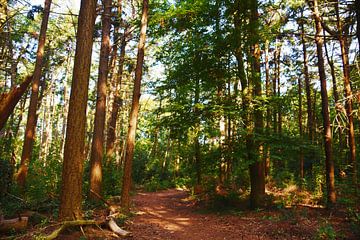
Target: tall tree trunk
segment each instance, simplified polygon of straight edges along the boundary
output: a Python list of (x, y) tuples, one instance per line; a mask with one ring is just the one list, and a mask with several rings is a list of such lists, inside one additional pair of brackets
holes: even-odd
[(345, 104), (346, 112), (348, 120), (348, 128), (349, 128), (348, 132), (350, 152), (350, 161), (352, 166), (353, 182), (356, 187), (357, 183), (357, 168), (356, 155), (355, 134), (354, 129), (353, 110), (353, 106), (352, 91), (350, 81), (350, 75), (349, 52), (349, 43), (347, 38), (343, 33), (345, 29), (342, 22), (340, 18), (339, 6), (339, 2), (340, 1), (336, 0), (335, 8), (337, 19), (338, 39), (340, 43), (342, 61), (343, 65), (343, 75), (345, 96), (346, 98)]
[[(299, 109), (298, 116), (299, 132), (301, 144), (302, 144), (303, 138), (303, 133), (302, 114), (302, 110), (303, 112), (302, 103), (302, 85), (301, 78), (298, 78), (298, 93)], [(302, 147), (300, 145), (299, 154), (299, 166), (300, 178), (303, 179), (304, 177), (304, 155)]]
[(52, 0), (45, 0), (45, 4), (43, 17), (40, 31), (38, 47), (35, 66), (33, 77), (32, 88), (29, 107), (26, 127), (23, 146), (21, 161), (19, 170), (16, 176), (17, 183), (22, 187), (24, 187), (28, 171), (28, 166), (30, 162), (33, 146), (35, 138), (35, 132), (37, 121), (37, 111), (39, 96), (39, 89), (43, 63), (45, 43), (46, 41), (46, 33), (47, 29), (50, 10)]
[[(106, 111), (107, 84), (109, 55), (110, 51), (110, 32), (111, 24), (110, 19), (112, 4), (112, 0), (103, 0), (102, 29), (102, 36), (100, 54), (99, 72), (98, 76), (97, 93), (96, 109), (95, 113), (94, 126), (94, 131), (93, 135), (91, 152), (90, 163), (90, 190), (98, 194), (101, 194), (102, 176), (102, 164), (103, 154), (104, 138), (104, 134)], [(89, 195), (94, 199), (98, 198), (92, 194)]]
[[(278, 52), (279, 51), (278, 46), (278, 41), (276, 38), (275, 46), (275, 50), (273, 56), (274, 62), (274, 66), (272, 84), (272, 93), (275, 98), (277, 95), (277, 81), (278, 77), (277, 75), (278, 73), (277, 68), (278, 70), (277, 64), (278, 66), (278, 60), (277, 60), (279, 55)], [(277, 113), (276, 108), (278, 107), (274, 107), (275, 109), (275, 111), (273, 111), (273, 129), (274, 133), (278, 133), (279, 132), (278, 129)], [(278, 104), (277, 100), (276, 103), (277, 104)]]
[(114, 151), (115, 144), (116, 128), (118, 117), (119, 111), (122, 106), (123, 101), (121, 97), (121, 93), (122, 83), (124, 64), (125, 60), (126, 46), (127, 43), (125, 35), (125, 31), (124, 30), (124, 35), (121, 42), (120, 53), (119, 64), (118, 68), (116, 88), (113, 101), (111, 113), (108, 122), (109, 122), (108, 127), (106, 146), (106, 152), (107, 158), (109, 158), (110, 159)]
[[(262, 205), (263, 197), (265, 194), (265, 178), (264, 163), (260, 156), (260, 149), (262, 149), (262, 143), (258, 140), (254, 140), (254, 147), (256, 152), (255, 162), (250, 165), (250, 181), (251, 185), (250, 200), (251, 207), (254, 208), (258, 207)], [(252, 82), (254, 86), (254, 92), (255, 98), (262, 98), (262, 90), (260, 72), (260, 58), (261, 52), (260, 47), (258, 42), (259, 40), (258, 29), (254, 28), (252, 35), (255, 39), (253, 45), (251, 46), (252, 70)], [(254, 118), (255, 126), (254, 131), (256, 135), (261, 135), (263, 132), (263, 114), (260, 106), (256, 106), (254, 112)], [(251, 15), (250, 22), (258, 26), (258, 1), (254, 0), (251, 4)]]
[(316, 33), (315, 37), (315, 41), (317, 50), (318, 62), (318, 66), (321, 88), (322, 107), (323, 123), (324, 132), (326, 163), (326, 172), (327, 194), (328, 204), (330, 205), (336, 202), (335, 182), (334, 173), (334, 164), (332, 154), (332, 141), (330, 119), (329, 113), (328, 96), (327, 91), (325, 70), (323, 54), (323, 38), (321, 37), (322, 31), (321, 19), (318, 8), (318, 4), (317, 0), (307, 0), (308, 3), (312, 11), (315, 22)]
[(303, 70), (305, 82), (306, 97), (307, 111), (307, 131), (310, 141), (312, 141), (314, 137), (313, 130), (314, 132), (313, 121), (312, 103), (311, 94), (311, 86), (308, 67), (308, 59), (306, 43), (305, 36), (304, 21), (303, 10), (301, 13), (302, 20), (301, 21), (301, 38), (303, 53)]
[(131, 176), (132, 168), (132, 164), (134, 152), (138, 116), (139, 108), (139, 103), (141, 91), (141, 83), (143, 68), (144, 57), (145, 47), (146, 34), (148, 19), (148, 0), (143, 0), (143, 4), (141, 24), (140, 33), (140, 37), (138, 46), (137, 63), (135, 71), (135, 80), (134, 84), (132, 105), (129, 118), (129, 126), (127, 135), (126, 146), (124, 169), (123, 182), (121, 196), (121, 206), (125, 211), (129, 211), (130, 201)]
[(82, 0), (80, 9), (76, 42), (76, 48), (72, 81), (71, 93), (70, 95), (66, 137), (64, 149), (64, 157), (62, 173), (62, 180), (60, 200), (59, 220), (70, 220), (82, 218), (82, 209), (81, 205), (82, 199), (82, 182), (83, 166), (85, 157), (84, 155), (86, 122), (86, 111), (88, 96), (88, 89), (90, 73), (92, 47), (93, 41), (93, 35), (96, 13), (96, 0)]
[[(125, 51), (127, 42), (126, 37), (127, 27), (125, 27), (123, 36), (121, 38), (120, 55), (117, 74), (115, 76), (115, 68), (117, 56), (118, 45), (114, 43), (113, 51), (113, 58), (112, 56), (113, 64), (113, 73), (112, 78), (113, 86), (115, 90), (113, 98), (112, 107), (108, 121), (107, 137), (106, 142), (106, 158), (108, 163), (111, 158), (115, 149), (116, 129), (117, 122), (119, 110), (122, 106), (122, 100), (120, 94), (121, 94), (123, 71), (125, 59)], [(119, 21), (122, 23), (122, 0), (118, 0), (118, 4), (117, 11)], [(119, 28), (116, 26), (114, 36), (114, 42), (116, 41), (119, 36)]]
[[(265, 84), (266, 96), (269, 102), (271, 95), (270, 76), (269, 55), (269, 40), (266, 40), (265, 45), (265, 75), (266, 73), (265, 80)], [(270, 173), (270, 147), (268, 143), (265, 147), (265, 154), (264, 152), (265, 160), (265, 176), (268, 176)], [(271, 115), (271, 108), (269, 104), (268, 103), (266, 110), (266, 136), (270, 136)]]
[(201, 148), (199, 140), (200, 136), (200, 114), (198, 106), (198, 104), (200, 100), (200, 81), (198, 77), (196, 79), (195, 91), (194, 104), (194, 115), (196, 119), (195, 122), (195, 131), (194, 148), (194, 152), (196, 176), (196, 182), (199, 186), (201, 183)]
[[(280, 101), (281, 93), (281, 58), (282, 42), (280, 42), (278, 48), (276, 62), (277, 60), (277, 68), (275, 69), (274, 70), (278, 73), (276, 74), (277, 78), (277, 96)], [(278, 133), (281, 134), (282, 134), (282, 105), (279, 101), (278, 103)]]
[(357, 23), (357, 34), (359, 49), (360, 47), (360, 0), (355, 0), (356, 17), (357, 21), (356, 19)]

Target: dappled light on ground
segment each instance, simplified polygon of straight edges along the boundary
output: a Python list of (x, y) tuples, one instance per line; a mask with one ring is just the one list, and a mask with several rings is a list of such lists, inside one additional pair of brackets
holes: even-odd
[(324, 209), (319, 209), (299, 206), (289, 209), (285, 208), (279, 209), (250, 211), (226, 212), (209, 211), (198, 206), (193, 198), (189, 198), (188, 192), (171, 189), (152, 193), (148, 193), (142, 192), (135, 196), (133, 200), (135, 205), (134, 209), (136, 214), (129, 222), (127, 227), (133, 234), (133, 239), (164, 239), (193, 240), (204, 239), (208, 240), (219, 239), (308, 239), (314, 239), (322, 228), (333, 226), (334, 231), (346, 231), (341, 233), (348, 239), (357, 239), (346, 227), (344, 216), (335, 214)]

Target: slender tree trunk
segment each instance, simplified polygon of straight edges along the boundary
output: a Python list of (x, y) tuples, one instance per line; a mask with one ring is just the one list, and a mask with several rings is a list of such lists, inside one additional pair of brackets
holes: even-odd
[(194, 150), (196, 177), (197, 184), (200, 185), (201, 183), (201, 148), (199, 140), (200, 136), (200, 113), (197, 104), (199, 103), (200, 99), (200, 81), (198, 77), (196, 79), (195, 93), (194, 104), (194, 114), (196, 118), (195, 127), (195, 131), (196, 131), (195, 135), (194, 144)]
[(72, 85), (69, 104), (69, 109), (65, 144), (64, 149), (64, 157), (62, 175), (62, 180), (60, 200), (59, 219), (65, 220), (82, 219), (82, 209), (81, 205), (82, 199), (82, 180), (83, 166), (85, 157), (84, 155), (86, 123), (86, 111), (88, 96), (88, 89), (90, 73), (92, 47), (93, 41), (93, 35), (96, 13), (96, 0), (82, 0), (81, 3), (76, 41), (76, 48), (72, 81)]
[[(303, 133), (302, 114), (302, 110), (303, 112), (302, 103), (302, 85), (301, 78), (299, 78), (298, 81), (298, 91), (299, 109), (298, 116), (299, 132), (301, 144), (302, 144), (303, 138)], [(302, 147), (300, 145), (299, 154), (299, 166), (300, 178), (303, 179), (304, 177), (304, 155)]]
[[(270, 76), (269, 55), (269, 40), (266, 40), (265, 45), (265, 75), (266, 73), (265, 80), (265, 84), (266, 96), (268, 100), (270, 99), (271, 95)], [(268, 176), (270, 173), (270, 147), (268, 143), (267, 145), (266, 143), (264, 157), (265, 155), (265, 176)], [(270, 105), (268, 105), (266, 111), (266, 136), (270, 136), (271, 115), (271, 109)]]
[(303, 11), (301, 13), (302, 18), (301, 25), (301, 38), (303, 53), (303, 65), (304, 63), (303, 70), (305, 82), (306, 97), (307, 109), (307, 130), (309, 139), (312, 141), (314, 137), (313, 130), (314, 129), (313, 124), (312, 100), (311, 97), (311, 87), (309, 74), (308, 67), (308, 59), (306, 43), (305, 36), (304, 24), (304, 20)]
[[(260, 156), (260, 149), (263, 149), (262, 144), (259, 140), (255, 140), (254, 142), (257, 153), (255, 158), (255, 162), (250, 165), (250, 181), (251, 185), (250, 202), (253, 209), (262, 205), (263, 197), (265, 194), (265, 178), (264, 163)], [(260, 72), (260, 58), (261, 52), (259, 44), (258, 28), (252, 32), (255, 39), (254, 44), (251, 48), (252, 48), (252, 79), (254, 87), (254, 93), (256, 98), (262, 98), (262, 90)], [(260, 106), (256, 106), (254, 112), (254, 118), (255, 126), (254, 131), (256, 135), (261, 135), (263, 132), (263, 114)], [(250, 22), (257, 25), (258, 17), (258, 1), (254, 0), (251, 5), (251, 17)]]
[[(111, 112), (108, 120), (108, 124), (106, 144), (106, 153), (107, 163), (111, 158), (115, 149), (116, 129), (117, 122), (119, 110), (122, 106), (122, 100), (120, 95), (121, 93), (123, 73), (124, 63), (125, 62), (126, 44), (127, 44), (126, 37), (127, 28), (125, 27), (123, 36), (121, 38), (120, 54), (118, 66), (118, 71), (116, 75), (117, 76), (113, 75), (112, 81), (116, 82), (113, 84), (115, 89)], [(122, 22), (122, 0), (118, 0), (118, 9), (117, 7), (118, 17), (119, 21)], [(113, 50), (113, 57), (114, 63), (113, 72), (115, 72), (115, 67), (117, 52), (117, 44), (115, 44)], [(119, 38), (118, 33), (119, 29), (116, 27), (114, 36)]]
[[(278, 96), (277, 95), (277, 81), (278, 77), (277, 75), (278, 73), (277, 68), (278, 70), (277, 64), (278, 66), (278, 59), (277, 61), (278, 55), (278, 50), (279, 52), (278, 45), (278, 41), (276, 40), (275, 46), (275, 50), (273, 56), (274, 61), (274, 65), (272, 87), (272, 92), (274, 97)], [(274, 107), (275, 109), (275, 111), (273, 111), (273, 129), (274, 133), (279, 133), (278, 128), (277, 113), (276, 108), (278, 107)], [(277, 104), (278, 104), (277, 100), (276, 103)]]
[[(280, 42), (277, 53), (277, 68), (274, 70), (277, 71), (276, 77), (277, 75), (277, 95), (280, 101), (281, 93), (281, 57), (282, 43)], [(278, 108), (278, 133), (281, 134), (282, 134), (282, 105), (279, 101)]]
[[(108, 73), (108, 67), (110, 48), (110, 32), (111, 24), (110, 19), (112, 4), (112, 0), (103, 0), (102, 29), (102, 36), (100, 54), (99, 72), (98, 76), (97, 95), (96, 107), (94, 123), (94, 132), (92, 142), (90, 162), (90, 190), (98, 194), (101, 194), (102, 176), (102, 163), (103, 155), (104, 137), (104, 133), (106, 114), (107, 81)], [(91, 194), (90, 195), (93, 199), (97, 199), (97, 197)]]
[(355, 136), (353, 114), (353, 99), (351, 86), (350, 81), (350, 75), (349, 52), (349, 45), (347, 37), (343, 35), (344, 29), (343, 23), (340, 18), (339, 7), (339, 1), (337, 0), (335, 5), (335, 9), (337, 17), (338, 41), (339, 39), (340, 44), (342, 61), (343, 65), (343, 75), (345, 96), (346, 98), (345, 104), (346, 112), (348, 120), (348, 129), (349, 127), (348, 133), (350, 152), (350, 162), (352, 166), (353, 182), (356, 187), (357, 183), (357, 172), (356, 151)]
[(334, 164), (332, 156), (332, 141), (330, 120), (328, 100), (325, 71), (323, 53), (323, 39), (321, 36), (322, 32), (322, 28), (320, 16), (318, 8), (318, 4), (317, 0), (312, 1), (308, 0), (308, 3), (313, 13), (313, 17), (315, 21), (316, 32), (315, 39), (316, 46), (317, 50), (319, 75), (321, 87), (322, 109), (323, 120), (324, 134), (325, 145), (326, 165), (326, 172), (327, 194), (328, 204), (330, 205), (336, 202), (335, 182), (334, 173)]
[(356, 19), (357, 23), (357, 36), (359, 48), (360, 48), (360, 0), (355, 0), (356, 17), (357, 21)]
[(138, 47), (137, 63), (135, 71), (135, 80), (134, 85), (132, 105), (129, 118), (129, 126), (127, 136), (124, 169), (123, 182), (121, 196), (121, 206), (125, 211), (129, 212), (130, 202), (130, 198), (131, 178), (133, 155), (134, 155), (135, 141), (139, 108), (139, 103), (141, 91), (141, 83), (143, 68), (146, 34), (148, 18), (148, 0), (143, 0), (142, 18), (141, 20), (140, 37)]
[(50, 10), (52, 0), (45, 0), (45, 4), (43, 17), (40, 31), (38, 47), (35, 66), (33, 77), (31, 97), (30, 98), (30, 102), (26, 127), (23, 146), (21, 161), (19, 170), (16, 176), (17, 183), (22, 187), (25, 187), (25, 183), (28, 171), (28, 166), (30, 162), (33, 146), (35, 138), (35, 132), (37, 121), (37, 111), (39, 96), (39, 92), (40, 80), (42, 72), (44, 53), (45, 44), (46, 40), (46, 33), (47, 29)]
[(116, 127), (120, 108), (122, 107), (123, 101), (121, 97), (121, 93), (123, 74), (124, 64), (125, 60), (126, 46), (127, 43), (125, 37), (125, 32), (124, 30), (124, 35), (121, 43), (119, 63), (117, 77), (117, 86), (115, 91), (111, 114), (109, 120), (107, 136), (106, 152), (107, 158), (109, 158), (110, 159), (114, 151), (115, 143)]

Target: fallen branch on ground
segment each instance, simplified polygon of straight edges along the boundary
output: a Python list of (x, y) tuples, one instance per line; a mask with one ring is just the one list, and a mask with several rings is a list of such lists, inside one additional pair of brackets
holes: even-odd
[(98, 225), (104, 223), (102, 222), (101, 222), (93, 220), (76, 220), (72, 221), (66, 221), (62, 223), (61, 227), (55, 230), (49, 235), (43, 238), (44, 239), (46, 240), (50, 240), (54, 239), (59, 236), (59, 234), (67, 228), (69, 227), (76, 226), (93, 225)]
[(0, 221), (0, 232), (8, 232), (13, 230), (17, 231), (21, 231), (26, 229), (28, 221), (28, 217), (18, 217), (18, 218), (3, 220)]
[(92, 190), (90, 190), (92, 194), (105, 203), (109, 208), (109, 214), (107, 217), (108, 221), (108, 225), (111, 230), (118, 235), (122, 236), (123, 237), (130, 236), (131, 234), (131, 232), (126, 231), (119, 227), (113, 217), (117, 215), (116, 211), (116, 207), (112, 205), (101, 196), (97, 193)]

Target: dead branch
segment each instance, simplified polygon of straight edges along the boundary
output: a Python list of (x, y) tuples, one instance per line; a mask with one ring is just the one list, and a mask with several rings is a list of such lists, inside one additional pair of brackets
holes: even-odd
[(28, 217), (18, 217), (18, 218), (3, 220), (0, 221), (0, 232), (8, 232), (12, 230), (19, 231), (26, 229), (28, 222)]
[(66, 228), (74, 226), (94, 225), (98, 225), (104, 223), (102, 222), (101, 222), (93, 220), (76, 220), (72, 221), (66, 221), (62, 223), (61, 227), (55, 230), (49, 235), (44, 237), (45, 240), (51, 240), (57, 238), (61, 232), (65, 230)]

